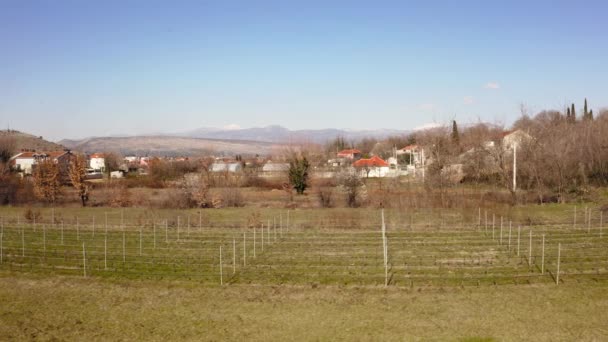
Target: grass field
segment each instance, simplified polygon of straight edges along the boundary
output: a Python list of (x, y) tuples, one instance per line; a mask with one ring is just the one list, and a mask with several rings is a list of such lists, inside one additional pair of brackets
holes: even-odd
[[(317, 340), (348, 339), (375, 340), (379, 339), (498, 340), (600, 340), (608, 338), (601, 315), (608, 307), (608, 244), (601, 212), (595, 207), (554, 205), (498, 209), (386, 211), (388, 268), (384, 267), (380, 209), (284, 210), (239, 209), (175, 211), (126, 210), (102, 208), (44, 209), (36, 220), (25, 221), (24, 208), (5, 208), (0, 211), (2, 230), (0, 237), (0, 296), (7, 305), (1, 312), (1, 339), (73, 339), (79, 336), (96, 339), (291, 339)], [(557, 282), (558, 244), (560, 257), (559, 286)]]

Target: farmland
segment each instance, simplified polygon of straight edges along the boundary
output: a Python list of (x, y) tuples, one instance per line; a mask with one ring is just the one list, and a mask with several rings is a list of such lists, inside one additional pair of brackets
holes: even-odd
[[(607, 309), (608, 243), (601, 212), (596, 206), (551, 205), (507, 208), (384, 210), (388, 261), (384, 268), (381, 209), (282, 210), (278, 209), (164, 210), (93, 208), (47, 208), (35, 210), (27, 221), (25, 208), (2, 208), (0, 299), (9, 304), (2, 309), (0, 335), (5, 339), (93, 338), (98, 339), (235, 339), (245, 336), (253, 340), (284, 339), (417, 339), (490, 340), (495, 339), (578, 340), (604, 339), (607, 335), (601, 313)], [(557, 282), (558, 245), (560, 254), (559, 286)]]
[[(390, 210), (385, 211), (387, 263), (385, 268), (381, 228), (383, 211), (371, 209), (359, 210), (249, 210), (249, 214), (237, 214), (236, 210), (205, 211), (126, 211), (119, 209), (90, 209), (86, 211), (69, 209), (48, 209), (26, 222), (22, 212), (6, 210), (2, 218), (1, 269), (29, 273), (72, 275), (109, 278), (186, 280), (205, 284), (308, 285), (374, 286), (383, 285), (402, 287), (431, 286), (480, 286), (485, 285), (584, 282), (605, 283), (608, 279), (608, 238), (604, 232), (603, 214), (597, 208), (553, 206), (536, 213), (536, 218), (523, 210), (507, 213), (484, 210), (420, 210), (407, 213)], [(557, 278), (558, 254), (560, 271)]]

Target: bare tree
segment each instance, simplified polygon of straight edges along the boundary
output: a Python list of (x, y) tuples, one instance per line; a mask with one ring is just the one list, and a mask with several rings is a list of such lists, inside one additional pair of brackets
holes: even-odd
[(50, 203), (54, 203), (60, 194), (61, 190), (60, 174), (58, 165), (50, 159), (45, 159), (38, 162), (33, 168), (34, 192), (38, 198)]
[(89, 198), (89, 186), (86, 181), (86, 173), (87, 161), (83, 156), (79, 155), (72, 160), (69, 170), (69, 177), (72, 184), (77, 191), (79, 196), (81, 200), (82, 206), (85, 207), (87, 202)]

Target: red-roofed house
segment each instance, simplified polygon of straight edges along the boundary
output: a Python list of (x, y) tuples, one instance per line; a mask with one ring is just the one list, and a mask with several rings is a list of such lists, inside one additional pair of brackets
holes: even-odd
[(49, 159), (58, 164), (61, 181), (65, 183), (69, 182), (69, 168), (71, 162), (75, 156), (68, 149), (63, 151), (39, 152), (22, 152), (16, 155), (11, 158), (11, 165), (20, 172), (21, 172), (25, 175), (31, 175), (33, 169), (37, 163), (43, 160)]
[(368, 178), (371, 177), (385, 177), (389, 173), (390, 169), (390, 165), (386, 161), (376, 156), (366, 159), (361, 159), (353, 163), (353, 167), (360, 171), (361, 175)]
[(102, 172), (106, 171), (105, 170), (105, 155), (102, 153), (94, 153), (89, 156), (89, 167), (94, 170), (98, 170)]
[(354, 160), (359, 159), (361, 156), (361, 151), (356, 149), (346, 149), (337, 153), (337, 157), (340, 158), (344, 158)]

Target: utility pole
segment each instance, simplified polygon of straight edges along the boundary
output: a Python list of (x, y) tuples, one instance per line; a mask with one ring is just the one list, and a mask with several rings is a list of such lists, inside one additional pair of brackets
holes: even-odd
[(516, 180), (516, 172), (517, 168), (516, 164), (517, 158), (516, 159), (517, 151), (517, 143), (514, 143), (513, 146), (513, 192), (517, 191), (516, 190), (517, 185)]

